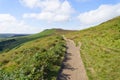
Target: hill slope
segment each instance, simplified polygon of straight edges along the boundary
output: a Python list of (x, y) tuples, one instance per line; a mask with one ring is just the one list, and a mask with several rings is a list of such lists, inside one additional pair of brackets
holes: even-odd
[[(9, 51), (4, 53), (0, 54), (0, 80), (19, 80), (44, 80), (42, 79), (51, 80), (55, 80), (64, 56), (64, 54), (66, 50), (65, 43), (61, 35), (56, 34), (56, 30), (52, 29), (53, 30), (46, 30), (38, 34), (32, 35), (27, 37), (28, 38), (29, 38), (27, 42), (25, 42), (20, 46), (17, 45), (17, 49), (16, 47)], [(22, 38), (19, 39), (22, 40)], [(12, 43), (11, 43), (11, 44), (15, 45)], [(25, 38), (26, 39), (26, 36)]]
[(22, 46), (23, 43), (34, 40), (40, 38), (47, 36), (48, 36), (54, 33), (56, 31), (53, 29), (49, 30), (46, 30), (40, 33), (32, 35), (19, 37), (13, 37), (2, 39), (0, 42), (0, 52), (1, 52), (5, 51), (3, 52), (8, 51), (16, 47), (18, 48), (18, 47)]
[(76, 41), (76, 43), (80, 42), (82, 43), (81, 52), (82, 58), (86, 67), (87, 73), (89, 77), (90, 80), (119, 80), (120, 78), (120, 60), (120, 17), (118, 17), (103, 23), (95, 27), (94, 27), (84, 30), (76, 32), (71, 32), (73, 33), (66, 34), (67, 37)]
[(2, 44), (2, 52), (0, 55), (0, 71), (1, 77), (0, 75), (0, 80), (5, 80), (9, 79), (14, 80), (12, 79), (23, 80), (36, 80), (40, 79), (51, 80), (56, 80), (56, 77), (63, 59), (66, 49), (65, 42), (62, 37), (63, 33), (67, 38), (74, 40), (78, 45), (78, 42), (82, 42), (81, 51), (82, 58), (86, 68), (89, 79), (90, 80), (119, 80), (120, 78), (120, 63), (119, 65), (120, 59), (120, 17), (118, 17), (91, 28), (80, 31), (72, 31), (57, 29), (46, 30), (38, 34), (33, 35), (24, 37), (16, 38), (10, 38), (6, 40), (1, 42), (0, 47)]

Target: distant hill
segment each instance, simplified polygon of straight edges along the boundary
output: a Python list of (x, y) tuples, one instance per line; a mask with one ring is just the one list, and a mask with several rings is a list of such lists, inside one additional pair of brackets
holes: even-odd
[(8, 38), (13, 37), (26, 36), (30, 34), (28, 34), (0, 34), (0, 38)]
[(6, 39), (2, 39), (2, 41), (0, 41), (0, 52), (5, 51), (9, 51), (9, 50), (14, 48), (18, 46), (18, 47), (22, 44), (26, 42), (30, 41), (43, 37), (50, 35), (55, 31), (53, 30), (46, 30), (40, 33), (26, 36), (25, 35), (23, 36), (19, 34), (14, 34), (16, 35), (12, 34), (2, 34), (7, 36), (2, 36)]

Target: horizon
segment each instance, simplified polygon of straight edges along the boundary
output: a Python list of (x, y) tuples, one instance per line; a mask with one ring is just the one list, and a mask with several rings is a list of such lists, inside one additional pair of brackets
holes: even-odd
[(4, 1), (0, 1), (0, 34), (35, 34), (47, 29), (59, 28), (67, 30), (81, 30), (95, 26), (100, 24), (117, 16), (120, 16), (120, 0), (113, 0), (109, 1), (101, 0), (48, 0), (30, 0), (32, 1), (26, 0), (11, 0), (13, 1), (6, 0), (2, 0)]

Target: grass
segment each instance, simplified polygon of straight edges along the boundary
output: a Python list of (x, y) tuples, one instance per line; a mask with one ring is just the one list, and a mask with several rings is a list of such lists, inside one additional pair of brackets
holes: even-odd
[(66, 52), (65, 43), (61, 36), (57, 35), (53, 35), (55, 36), (49, 36), (42, 38), (37, 39), (32, 41), (30, 41), (24, 44), (20, 47), (16, 49), (14, 49), (6, 53), (4, 53), (0, 54), (0, 71), (1, 77), (0, 75), (0, 80), (11, 80), (9, 79), (16, 80), (39, 80), (37, 79), (44, 80), (56, 80), (56, 77), (60, 68), (60, 66), (62, 62), (64, 56), (65, 50)]
[[(120, 63), (119, 65), (120, 59), (120, 17), (117, 17), (113, 19), (91, 28), (79, 31), (72, 31), (57, 29), (46, 30), (41, 33), (25, 37), (15, 38), (10, 38), (6, 40), (1, 40), (4, 41), (8, 41), (4, 43), (6, 44), (7, 45), (3, 45), (3, 50), (1, 55), (0, 53), (0, 80), (39, 80), (37, 79), (44, 80), (56, 80), (56, 77), (58, 72), (66, 50), (65, 43), (65, 42), (62, 38), (63, 33), (67, 38), (69, 38), (73, 40), (78, 44), (78, 42), (81, 42), (82, 44), (80, 52), (86, 69), (89, 80), (120, 80)], [(11, 39), (16, 39), (14, 43), (14, 40)], [(12, 40), (13, 42), (10, 41)]]
[(28, 36), (18, 37), (10, 38), (2, 39), (4, 40), (0, 39), (3, 41), (0, 41), (0, 52), (3, 53), (1, 52), (6, 52), (16, 47), (16, 48), (20, 48), (18, 47), (22, 46), (23, 43), (34, 40), (40, 38), (52, 35), (55, 31), (56, 30), (52, 29), (50, 30), (46, 30), (40, 33)]
[(74, 32), (66, 34), (67, 37), (74, 40), (76, 43), (80, 42), (82, 43), (81, 52), (82, 58), (86, 68), (89, 79), (90, 80), (120, 80), (120, 63), (119, 65), (120, 59), (120, 17), (118, 17), (103, 23), (95, 27), (90, 28), (85, 30), (79, 31)]
[[(2, 45), (6, 46), (2, 53), (0, 55), (0, 80), (11, 80), (9, 79), (16, 80), (39, 80), (37, 79), (44, 80), (56, 80), (57, 75), (59, 71), (66, 49), (65, 45), (65, 41), (63, 39), (61, 35), (59, 35), (56, 29), (49, 29), (51, 30), (46, 30), (40, 33), (34, 35), (26, 36), (22, 37), (10, 38), (7, 39), (2, 41), (1, 44), (4, 44)], [(5, 51), (6, 48), (10, 50)], [(14, 46), (9, 46), (10, 44)], [(64, 32), (63, 30), (62, 34)], [(15, 43), (14, 41), (15, 39)]]

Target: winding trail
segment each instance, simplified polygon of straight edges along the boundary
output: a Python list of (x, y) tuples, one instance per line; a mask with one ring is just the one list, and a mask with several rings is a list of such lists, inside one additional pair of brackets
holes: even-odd
[(85, 68), (84, 67), (84, 63), (83, 65), (82, 59), (80, 55), (80, 45), (81, 47), (80, 43), (78, 47), (76, 47), (76, 46), (74, 42), (75, 41), (73, 41), (69, 39), (67, 39), (63, 36), (66, 41), (67, 45), (67, 52), (64, 59), (63, 64), (62, 66), (59, 74), (57, 80), (88, 80), (88, 79)]

